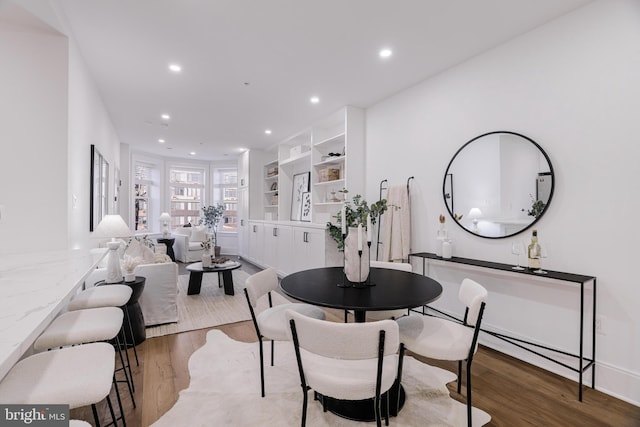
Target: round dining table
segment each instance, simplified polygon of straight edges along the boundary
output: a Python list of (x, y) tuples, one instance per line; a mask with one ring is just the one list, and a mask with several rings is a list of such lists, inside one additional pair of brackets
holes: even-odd
[(425, 305), (439, 298), (442, 292), (442, 286), (435, 280), (419, 274), (392, 269), (376, 268), (371, 268), (367, 283), (352, 283), (347, 281), (344, 275), (342, 267), (326, 267), (300, 271), (289, 275), (281, 280), (280, 286), (284, 294), (294, 299), (314, 305), (331, 308), (350, 310), (354, 312), (356, 322), (365, 322), (367, 311), (408, 309)]
[[(346, 281), (342, 267), (326, 267), (300, 271), (289, 275), (281, 279), (280, 287), (284, 294), (299, 301), (319, 306), (353, 311), (357, 322), (366, 322), (366, 311), (406, 309), (422, 306), (439, 298), (443, 289), (437, 281), (423, 275), (399, 270), (379, 268), (371, 268), (368, 280), (362, 283), (354, 283)], [(363, 421), (375, 420), (372, 399), (357, 401), (345, 401), (323, 396), (327, 409), (331, 412), (348, 419)], [(389, 401), (398, 403), (389, 407), (382, 405), (381, 412), (384, 417), (386, 413), (395, 417), (404, 404), (405, 394), (401, 384), (395, 384), (389, 391)]]

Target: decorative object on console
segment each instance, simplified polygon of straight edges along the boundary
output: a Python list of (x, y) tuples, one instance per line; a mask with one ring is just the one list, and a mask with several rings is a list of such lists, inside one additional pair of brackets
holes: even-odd
[(532, 232), (531, 242), (528, 246), (527, 257), (528, 255), (528, 268), (531, 270), (540, 270), (540, 256), (541, 250), (538, 240), (537, 233), (537, 229), (533, 229)]
[(468, 215), (470, 219), (472, 219), (473, 226), (473, 230), (471, 230), (475, 233), (479, 233), (478, 222), (478, 218), (482, 218), (482, 211), (478, 208), (473, 206), (470, 210)]
[(448, 232), (445, 223), (446, 219), (444, 215), (440, 214), (439, 219), (439, 227), (437, 231), (436, 251), (436, 255), (442, 256), (442, 251), (443, 241), (448, 238)]
[(123, 276), (120, 264), (120, 260), (118, 254), (118, 250), (120, 247), (120, 242), (115, 239), (134, 235), (120, 215), (105, 215), (102, 219), (93, 233), (93, 237), (100, 238), (111, 238), (107, 245), (109, 249), (107, 268), (107, 275), (105, 279), (105, 283), (117, 283), (123, 281)]
[(162, 225), (162, 233), (164, 238), (165, 238), (169, 237), (170, 233), (169, 228), (169, 223), (171, 219), (170, 215), (166, 212), (164, 212), (160, 215), (159, 219)]
[(442, 245), (442, 258), (447, 259), (451, 259), (452, 257), (452, 243), (451, 239), (447, 239), (449, 238), (443, 240)]

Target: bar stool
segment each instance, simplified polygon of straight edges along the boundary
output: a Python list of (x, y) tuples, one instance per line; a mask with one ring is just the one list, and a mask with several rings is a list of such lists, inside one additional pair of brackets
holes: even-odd
[(114, 425), (116, 424), (116, 417), (109, 397), (115, 365), (115, 351), (112, 345), (105, 343), (93, 343), (44, 352), (30, 356), (18, 362), (0, 382), (0, 401), (4, 404), (68, 404), (71, 409), (91, 405), (96, 426), (100, 425), (96, 404), (106, 399)]
[[(117, 285), (100, 286), (91, 288), (78, 293), (69, 303), (67, 307), (68, 312), (83, 309), (87, 309), (103, 307), (122, 307), (132, 341), (132, 345), (137, 366), (139, 366), (135, 340), (128, 312), (125, 307), (132, 295), (133, 291), (128, 285)], [(128, 344), (126, 341), (126, 334), (122, 330), (124, 344), (128, 349)], [(127, 352), (127, 360), (128, 358), (128, 350)]]
[[(132, 384), (134, 378), (128, 375), (120, 345), (119, 335), (123, 322), (123, 311), (117, 307), (103, 307), (93, 309), (79, 310), (65, 313), (55, 318), (47, 328), (36, 340), (33, 345), (34, 350), (40, 351), (56, 348), (102, 341), (107, 342), (114, 340), (121, 363), (134, 408), (136, 407)], [(114, 369), (113, 380), (116, 387), (116, 395), (124, 425), (126, 425), (123, 408), (117, 383), (116, 372), (120, 369)]]

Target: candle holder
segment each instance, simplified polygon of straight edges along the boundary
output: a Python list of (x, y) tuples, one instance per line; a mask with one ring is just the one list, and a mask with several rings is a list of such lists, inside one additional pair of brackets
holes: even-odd
[(346, 288), (351, 286), (347, 283), (347, 282), (345, 270), (344, 271), (346, 264), (346, 252), (345, 243), (346, 234), (342, 232), (343, 252), (343, 268), (342, 283), (338, 283), (337, 286), (341, 288)]
[(369, 274), (366, 282), (368, 287), (376, 286), (376, 284), (375, 283), (371, 281), (371, 265), (370, 261), (371, 255), (371, 250), (370, 250), (372, 242), (368, 240), (367, 244), (369, 248), (369, 257), (368, 261), (369, 267)]

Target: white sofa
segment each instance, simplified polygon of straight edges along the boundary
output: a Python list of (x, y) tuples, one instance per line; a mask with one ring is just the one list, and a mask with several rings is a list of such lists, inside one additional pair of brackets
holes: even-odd
[(204, 250), (201, 243), (206, 241), (208, 238), (205, 227), (178, 227), (173, 230), (172, 235), (175, 239), (174, 250), (176, 260), (186, 263), (201, 261)]
[[(135, 274), (146, 278), (144, 289), (140, 297), (139, 302), (142, 311), (146, 326), (177, 322), (178, 320), (177, 300), (178, 286), (178, 267), (176, 263), (172, 262), (165, 263), (145, 264), (138, 265), (134, 270)], [(87, 288), (94, 286), (95, 283), (106, 278), (106, 268), (99, 268), (91, 272), (85, 282)]]

